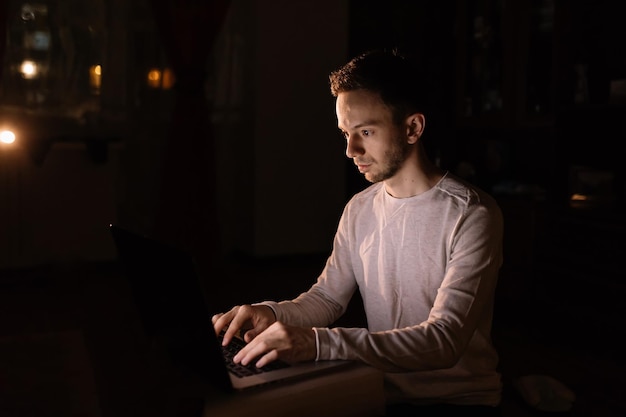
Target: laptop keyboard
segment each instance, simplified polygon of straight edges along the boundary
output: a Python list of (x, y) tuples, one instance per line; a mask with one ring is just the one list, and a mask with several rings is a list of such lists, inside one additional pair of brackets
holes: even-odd
[[(261, 368), (255, 366), (253, 361), (246, 366), (234, 363), (233, 358), (239, 350), (245, 346), (245, 342), (238, 338), (232, 338), (230, 343), (226, 346), (222, 346), (223, 357), (230, 372), (231, 372), (238, 377), (242, 377), (254, 375), (278, 369), (282, 369), (291, 366), (287, 363), (279, 360), (274, 361), (267, 365)], [(220, 345), (222, 340), (222, 334), (219, 337)]]

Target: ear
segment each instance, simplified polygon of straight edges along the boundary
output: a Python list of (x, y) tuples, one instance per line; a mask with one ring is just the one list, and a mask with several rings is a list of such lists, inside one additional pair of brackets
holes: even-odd
[(425, 126), (425, 116), (421, 113), (414, 113), (406, 118), (407, 140), (409, 144), (413, 144), (417, 142), (421, 136), (424, 130)]

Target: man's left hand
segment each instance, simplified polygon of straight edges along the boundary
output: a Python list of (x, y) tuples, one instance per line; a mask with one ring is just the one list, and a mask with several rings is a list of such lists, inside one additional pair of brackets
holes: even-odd
[(316, 350), (315, 333), (312, 328), (305, 328), (290, 326), (280, 322), (275, 322), (249, 342), (243, 349), (235, 355), (234, 361), (246, 365), (257, 359), (255, 366), (262, 367), (278, 359), (291, 363), (305, 361), (315, 360), (316, 356)]

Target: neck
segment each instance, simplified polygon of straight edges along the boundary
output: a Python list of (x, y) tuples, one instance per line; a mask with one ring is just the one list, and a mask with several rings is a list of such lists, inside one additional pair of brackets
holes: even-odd
[(394, 197), (399, 198), (406, 198), (415, 196), (423, 193), (429, 190), (433, 187), (440, 181), (444, 174), (443, 170), (433, 164), (427, 157), (422, 148), (416, 148), (416, 152), (410, 154), (401, 169), (392, 177), (384, 181), (385, 188), (388, 193)]

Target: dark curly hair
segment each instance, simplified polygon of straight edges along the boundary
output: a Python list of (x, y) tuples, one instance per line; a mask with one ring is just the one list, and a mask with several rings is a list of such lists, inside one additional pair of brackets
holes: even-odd
[(332, 72), (329, 77), (331, 94), (336, 98), (340, 93), (362, 89), (378, 94), (382, 100), (392, 111), (394, 122), (399, 123), (407, 116), (416, 112), (426, 113), (428, 105), (428, 98), (424, 84), (425, 80), (420, 67), (407, 56), (402, 54), (397, 48), (369, 51), (357, 56), (338, 69)]

